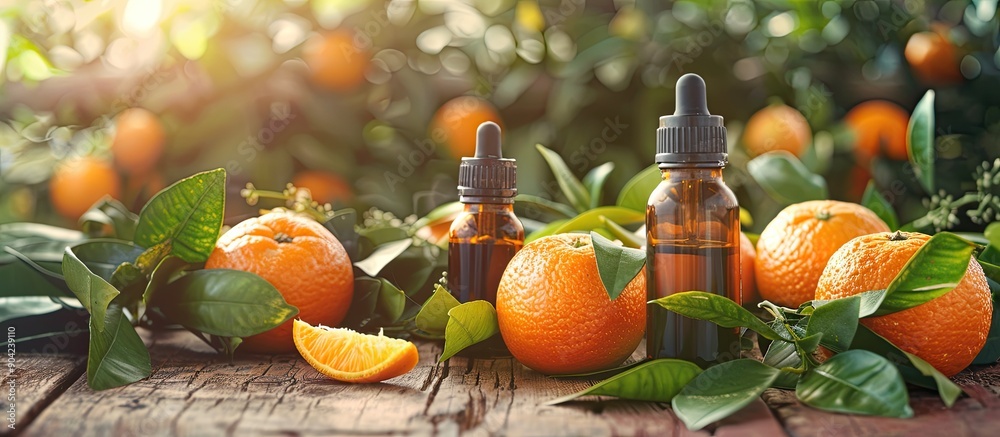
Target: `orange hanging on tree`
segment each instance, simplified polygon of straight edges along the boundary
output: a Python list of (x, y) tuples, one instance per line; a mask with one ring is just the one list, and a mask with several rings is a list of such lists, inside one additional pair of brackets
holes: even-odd
[(742, 142), (751, 157), (755, 157), (768, 152), (782, 150), (787, 151), (798, 157), (802, 156), (812, 141), (812, 132), (807, 120), (797, 109), (778, 103), (767, 106), (757, 111), (747, 122), (742, 137)]
[(292, 185), (298, 188), (304, 188), (308, 189), (313, 200), (321, 204), (347, 203), (353, 198), (353, 193), (350, 185), (342, 178), (332, 173), (315, 170), (305, 170), (296, 174), (292, 181)]
[(370, 61), (370, 54), (367, 48), (355, 41), (354, 34), (347, 30), (336, 30), (316, 37), (307, 44), (304, 54), (304, 59), (311, 72), (311, 80), (318, 86), (335, 91), (346, 91), (356, 88), (365, 81), (365, 74)]
[(854, 153), (859, 163), (868, 164), (874, 157), (883, 156), (893, 160), (908, 160), (908, 154), (906, 140), (909, 114), (896, 104), (882, 100), (870, 100), (857, 105), (849, 111), (845, 117), (844, 122), (854, 135), (855, 140)]
[(49, 195), (53, 206), (59, 214), (68, 219), (75, 221), (94, 204), (106, 195), (115, 198), (120, 198), (121, 192), (121, 184), (119, 176), (111, 164), (104, 160), (90, 156), (66, 159), (57, 165), (49, 182)]
[(482, 99), (471, 96), (462, 96), (450, 100), (443, 104), (434, 115), (430, 125), (429, 137), (436, 142), (445, 144), (453, 157), (458, 158), (475, 156), (476, 134), (479, 125), (487, 121), (491, 121), (503, 126), (499, 115), (493, 105)]
[(165, 142), (165, 132), (162, 124), (155, 114), (143, 108), (131, 108), (123, 111), (116, 117), (114, 139), (111, 145), (111, 150), (114, 156), (116, 165), (129, 175), (141, 175), (153, 169), (162, 155)]
[(930, 31), (924, 31), (913, 34), (908, 40), (904, 50), (904, 55), (916, 77), (927, 85), (942, 85), (956, 83), (962, 80), (958, 50), (950, 40), (947, 34), (947, 28), (939, 23), (935, 23)]

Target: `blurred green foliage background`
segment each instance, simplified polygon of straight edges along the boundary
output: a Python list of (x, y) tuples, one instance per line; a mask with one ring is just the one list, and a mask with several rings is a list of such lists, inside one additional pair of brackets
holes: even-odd
[[(746, 170), (747, 161), (760, 152), (744, 142), (745, 123), (759, 110), (780, 103), (790, 106), (808, 122), (804, 144), (783, 144), (797, 122), (777, 118), (763, 133), (772, 148), (792, 150), (809, 170), (824, 177), (832, 198), (858, 201), (870, 178), (906, 222), (936, 211), (929, 228), (980, 229), (1000, 210), (1000, 102), (1000, 48), (996, 0), (763, 1), (515, 0), (124, 0), (118, 1), (46, 0), (3, 2), (0, 21), (0, 223), (24, 220), (73, 226), (76, 218), (58, 214), (51, 203), (53, 173), (74, 156), (91, 156), (113, 165), (121, 183), (116, 196), (138, 209), (152, 191), (195, 172), (223, 166), (229, 172), (228, 224), (257, 212), (238, 198), (248, 181), (261, 189), (279, 190), (297, 178), (336, 206), (373, 207), (401, 216), (421, 215), (456, 198), (457, 159), (480, 118), (495, 118), (505, 129), (505, 154), (518, 159), (520, 192), (561, 201), (550, 170), (534, 148), (538, 142), (560, 153), (577, 177), (605, 162), (615, 163), (603, 201), (612, 203), (623, 184), (652, 162), (658, 116), (673, 113), (673, 84), (682, 73), (698, 73), (707, 80), (710, 110), (727, 118), (731, 150), (726, 179), (755, 218), (752, 230), (759, 230), (786, 203), (764, 190)], [(898, 136), (883, 133), (895, 120), (874, 109), (845, 122), (856, 104), (875, 99), (892, 101), (908, 114), (929, 88), (935, 90), (935, 153), (940, 192), (926, 192), (908, 162), (889, 150), (906, 150)], [(162, 127), (121, 128), (115, 117), (132, 106), (145, 108)], [(117, 139), (153, 159), (151, 167), (130, 171), (113, 147)], [(544, 223), (537, 211), (520, 210), (520, 217)], [(91, 183), (86, 174), (66, 184), (74, 187)], [(874, 153), (858, 153), (864, 135)]]

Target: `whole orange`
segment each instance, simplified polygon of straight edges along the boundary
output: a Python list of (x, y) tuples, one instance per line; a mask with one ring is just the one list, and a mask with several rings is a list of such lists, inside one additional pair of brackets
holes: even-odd
[(370, 54), (367, 48), (355, 42), (354, 32), (346, 30), (336, 30), (311, 39), (304, 50), (304, 59), (311, 72), (311, 80), (318, 86), (335, 91), (346, 91), (356, 88), (365, 81), (365, 74), (370, 62)]
[(342, 178), (334, 174), (326, 172), (313, 170), (305, 170), (296, 174), (292, 180), (292, 184), (297, 187), (309, 189), (312, 199), (322, 204), (339, 202), (344, 203), (350, 201), (353, 197), (353, 193), (350, 185)]
[(741, 288), (742, 304), (746, 306), (754, 305), (762, 300), (756, 290), (755, 271), (756, 250), (752, 242), (742, 231), (740, 234), (740, 258)]
[(64, 217), (71, 220), (76, 220), (95, 203), (106, 195), (115, 198), (121, 198), (121, 182), (119, 176), (109, 162), (95, 157), (86, 156), (64, 160), (57, 165), (49, 182), (49, 194), (52, 204), (57, 212)]
[(771, 151), (784, 150), (801, 157), (812, 140), (812, 132), (807, 120), (798, 110), (783, 104), (772, 104), (758, 111), (748, 120), (743, 133), (742, 142), (750, 156), (755, 157)]
[[(286, 211), (274, 211), (239, 223), (220, 237), (204, 268), (226, 268), (253, 272), (269, 282), (279, 291), (287, 302), (299, 309), (297, 318), (315, 325), (336, 326), (343, 320), (353, 297), (353, 266), (342, 245), (332, 233), (312, 219)], [(241, 347), (251, 351), (269, 353), (289, 352), (295, 350), (292, 334), (293, 322), (289, 320), (272, 330), (245, 339)]]
[(434, 115), (430, 125), (429, 137), (434, 141), (447, 146), (453, 157), (457, 158), (474, 156), (475, 152), (477, 130), (480, 124), (487, 121), (492, 121), (502, 126), (501, 119), (495, 108), (488, 101), (472, 96), (461, 96), (448, 101), (441, 106)]
[(803, 202), (786, 207), (766, 226), (757, 242), (755, 268), (757, 288), (761, 298), (782, 305), (794, 308), (806, 301), (813, 299), (817, 283), (830, 257), (845, 243), (856, 237), (879, 232), (888, 232), (889, 228), (876, 214), (861, 205), (836, 201), (822, 200)]
[[(919, 356), (947, 376), (955, 375), (971, 363), (984, 345), (990, 329), (993, 309), (989, 287), (982, 268), (976, 260), (970, 260), (969, 267), (957, 287), (941, 296), (917, 306), (891, 314), (864, 318), (860, 322), (905, 351)], [(853, 239), (839, 249), (831, 258), (818, 283), (815, 299), (833, 299), (851, 296), (865, 291), (885, 289), (909, 260), (931, 238), (923, 233), (874, 233)]]
[(894, 103), (882, 100), (870, 100), (857, 105), (850, 110), (845, 117), (844, 121), (855, 137), (854, 153), (860, 163), (867, 163), (876, 156), (883, 156), (895, 160), (908, 160), (908, 153), (906, 139), (909, 116), (907, 112)]
[(497, 294), (497, 309), (500, 332), (512, 355), (527, 367), (546, 374), (560, 374), (579, 373), (611, 368), (621, 363), (634, 352), (644, 333), (646, 309), (646, 280), (644, 271), (640, 272), (613, 302), (609, 297), (598, 273), (595, 254), (589, 235), (577, 234), (560, 234), (541, 238), (526, 245), (512, 258), (501, 279)]
[(111, 146), (116, 165), (130, 175), (140, 175), (153, 169), (163, 152), (165, 141), (165, 135), (163, 125), (155, 114), (143, 108), (131, 108), (123, 111), (116, 117), (114, 139)]
[(916, 77), (927, 85), (938, 85), (959, 82), (963, 79), (959, 67), (959, 57), (957, 49), (948, 38), (946, 34), (946, 28), (940, 25), (933, 25), (931, 31), (916, 32), (908, 40), (904, 50), (904, 55)]

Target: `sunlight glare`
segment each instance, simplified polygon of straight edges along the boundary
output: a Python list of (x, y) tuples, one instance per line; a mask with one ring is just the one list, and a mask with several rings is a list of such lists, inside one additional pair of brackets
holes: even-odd
[(162, 0), (129, 0), (126, 5), (124, 10), (122, 22), (122, 27), (125, 32), (131, 36), (138, 37), (148, 36), (158, 23), (162, 12)]

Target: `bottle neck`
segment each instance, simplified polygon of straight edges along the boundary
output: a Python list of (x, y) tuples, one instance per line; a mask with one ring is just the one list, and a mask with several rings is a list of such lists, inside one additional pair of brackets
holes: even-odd
[(513, 213), (513, 204), (476, 203), (463, 203), (463, 211), (471, 213), (483, 213), (488, 212), (497, 213), (501, 213), (505, 212), (509, 213)]
[(723, 176), (722, 168), (696, 168), (690, 167), (688, 168), (669, 168), (661, 169), (661, 175), (663, 180), (711, 180), (713, 179), (722, 180)]

